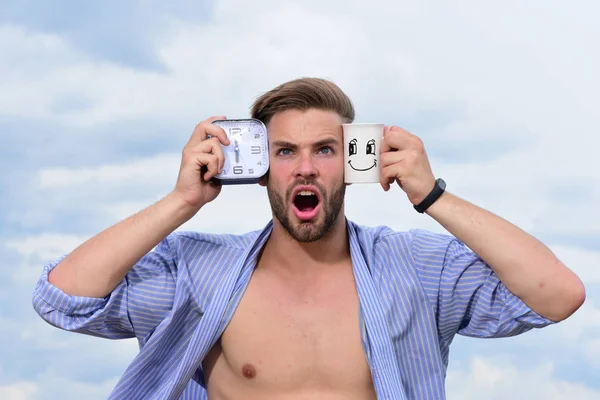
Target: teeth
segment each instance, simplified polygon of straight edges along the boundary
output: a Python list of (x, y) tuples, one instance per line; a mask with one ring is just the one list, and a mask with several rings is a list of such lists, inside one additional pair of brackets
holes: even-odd
[(298, 193), (298, 195), (305, 196), (307, 196), (316, 195), (312, 192), (307, 190), (303, 190)]

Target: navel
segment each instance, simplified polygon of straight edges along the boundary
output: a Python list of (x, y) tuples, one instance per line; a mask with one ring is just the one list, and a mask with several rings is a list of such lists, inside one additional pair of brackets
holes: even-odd
[(256, 370), (254, 366), (250, 364), (246, 363), (248, 364), (244, 364), (242, 368), (242, 373), (245, 378), (250, 379), (254, 379), (256, 375)]

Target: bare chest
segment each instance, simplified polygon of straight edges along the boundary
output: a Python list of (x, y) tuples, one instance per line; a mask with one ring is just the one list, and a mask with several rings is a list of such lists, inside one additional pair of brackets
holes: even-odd
[(359, 302), (351, 269), (347, 268), (342, 272), (308, 282), (296, 282), (256, 270), (231, 322), (221, 337), (220, 345), (211, 352), (208, 360), (209, 372), (218, 374), (229, 380), (279, 393), (308, 390), (328, 390), (348, 392), (371, 389), (371, 377), (361, 339), (359, 320)]

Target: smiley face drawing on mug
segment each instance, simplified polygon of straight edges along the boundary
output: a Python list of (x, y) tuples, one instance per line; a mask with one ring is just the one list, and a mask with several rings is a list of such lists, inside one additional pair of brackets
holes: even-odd
[[(358, 141), (356, 137), (349, 142), (349, 146), (348, 150), (349, 158), (348, 163), (353, 170), (358, 171), (367, 171), (373, 168), (377, 167), (377, 162), (376, 141), (373, 139), (368, 140), (366, 144), (365, 151), (365, 156), (355, 157), (351, 157), (357, 155), (358, 151)], [(353, 160), (355, 164), (360, 164), (361, 167), (357, 167), (356, 165), (353, 165)], [(363, 165), (366, 163), (367, 165)]]
[(375, 183), (380, 181), (380, 149), (384, 128), (384, 124), (358, 123), (350, 123), (348, 124), (342, 124), (343, 130), (344, 152), (344, 177), (345, 183)]

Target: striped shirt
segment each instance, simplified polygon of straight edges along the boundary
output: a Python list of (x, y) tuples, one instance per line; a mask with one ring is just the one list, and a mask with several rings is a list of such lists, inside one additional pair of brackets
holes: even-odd
[[(550, 320), (540, 316), (506, 288), (486, 263), (453, 236), (414, 229), (401, 233), (384, 226), (366, 227), (347, 221), (351, 257), (359, 299), (362, 342), (378, 399), (443, 399), (450, 344), (455, 334), (477, 337), (507, 337), (551, 324)], [(136, 337), (141, 348), (110, 395), (110, 399), (208, 399), (201, 362), (223, 332), (234, 313), (257, 262), (258, 255), (272, 230), (272, 220), (264, 229), (239, 235), (189, 232), (174, 232), (138, 262), (111, 294), (104, 298), (70, 297), (48, 282), (48, 273), (64, 256), (45, 265), (33, 295), (33, 305), (38, 314), (48, 323), (65, 330), (114, 339)]]

